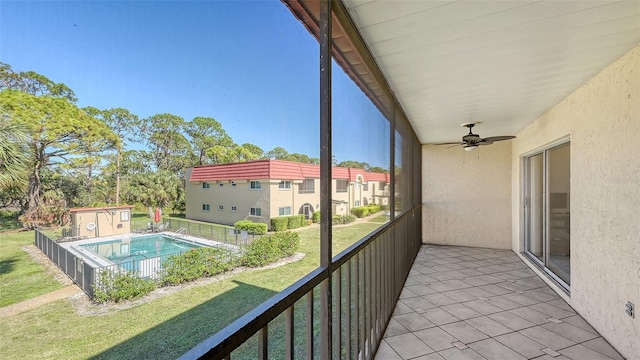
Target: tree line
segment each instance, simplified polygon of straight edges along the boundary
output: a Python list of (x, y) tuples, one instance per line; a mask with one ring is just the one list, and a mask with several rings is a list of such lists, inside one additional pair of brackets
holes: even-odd
[[(55, 82), (45, 76), (32, 71), (21, 72), (13, 70), (9, 64), (0, 63), (0, 208), (13, 207), (20, 209), (22, 223), (29, 228), (41, 223), (63, 223), (67, 208), (75, 207), (115, 205), (123, 203), (165, 207), (171, 206), (174, 211), (184, 211), (184, 170), (192, 166), (238, 162), (265, 159), (275, 159), (319, 164), (319, 159), (296, 153), (290, 153), (280, 146), (267, 152), (252, 143), (236, 144), (215, 118), (198, 116), (189, 121), (175, 114), (161, 113), (142, 119), (125, 108), (99, 109), (91, 106), (79, 108), (75, 93), (63, 83)], [(383, 168), (370, 166), (365, 162), (345, 161), (339, 163), (334, 160), (334, 165), (361, 168), (371, 171), (386, 172)], [(146, 150), (131, 150), (130, 144), (140, 144)]]

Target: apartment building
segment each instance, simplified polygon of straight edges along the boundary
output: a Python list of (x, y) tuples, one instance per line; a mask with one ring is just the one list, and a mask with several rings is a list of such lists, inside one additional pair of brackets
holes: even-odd
[[(302, 214), (309, 220), (313, 212), (319, 210), (320, 202), (320, 167), (317, 165), (278, 160), (260, 160), (248, 162), (201, 166), (187, 169), (185, 189), (186, 195), (186, 218), (230, 225), (240, 220), (246, 219), (269, 224), (272, 217)], [(333, 167), (332, 196), (333, 201), (332, 212), (340, 215), (349, 214), (351, 208), (371, 204), (389, 205), (389, 174), (370, 172), (355, 168)]]

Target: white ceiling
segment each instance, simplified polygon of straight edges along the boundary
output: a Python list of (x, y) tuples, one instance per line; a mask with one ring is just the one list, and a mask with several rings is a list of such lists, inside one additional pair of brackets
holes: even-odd
[(482, 122), (473, 129), (482, 136), (513, 135), (537, 118), (626, 52), (640, 42), (640, 0), (626, 1), (484, 1), (480, 0), (442, 1), (343, 0), (357, 27), (414, 127), (422, 143), (432, 143), (458, 141), (467, 131), (459, 126), (466, 122)]

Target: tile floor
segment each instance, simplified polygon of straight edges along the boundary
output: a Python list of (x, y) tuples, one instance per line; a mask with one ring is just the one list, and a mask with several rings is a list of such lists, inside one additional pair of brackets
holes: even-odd
[(376, 356), (376, 360), (400, 360), (405, 359), (428, 360), (485, 360), (500, 359), (577, 360), (624, 359), (597, 332), (523, 263), (512, 251), (478, 248), (424, 245), (418, 255), (407, 280)]

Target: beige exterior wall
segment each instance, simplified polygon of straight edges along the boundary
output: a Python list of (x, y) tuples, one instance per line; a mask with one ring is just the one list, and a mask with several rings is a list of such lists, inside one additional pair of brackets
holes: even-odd
[(288, 180), (291, 184), (290, 189), (280, 189), (279, 186), (280, 180), (271, 180), (270, 187), (271, 198), (270, 205), (270, 212), (272, 215), (272, 217), (279, 217), (279, 207), (290, 207), (290, 214), (285, 216), (293, 215), (297, 215), (297, 210), (295, 207), (295, 196), (297, 192), (297, 187), (292, 181)]
[[(98, 237), (131, 233), (131, 208), (124, 209), (120, 208), (113, 209), (109, 208), (97, 208), (95, 209), (89, 209), (72, 213), (72, 227), (78, 232), (73, 235), (92, 237)], [(121, 221), (121, 213), (127, 212), (129, 216), (125, 216), (126, 221)], [(94, 229), (90, 230), (91, 226)]]
[(371, 198), (374, 203), (381, 205), (389, 205), (389, 184), (383, 182), (377, 181), (370, 181), (368, 185)]
[(571, 143), (570, 189), (571, 227), (571, 294), (567, 296), (557, 291), (627, 359), (640, 359), (640, 315), (633, 319), (625, 314), (625, 304), (630, 300), (640, 309), (640, 47), (637, 46), (547, 112), (518, 134), (513, 142), (512, 175), (512, 247), (519, 255), (523, 251), (522, 218), (522, 156), (564, 137), (570, 137)]
[(353, 185), (347, 181), (347, 191), (343, 192), (337, 192), (337, 180), (333, 178), (332, 183), (332, 199), (334, 202), (333, 206), (333, 210), (334, 214), (341, 215), (349, 214), (353, 203), (350, 201), (352, 196), (351, 194), (353, 190)]
[(298, 214), (303, 205), (308, 204), (312, 206), (311, 212), (320, 211), (320, 179), (314, 179), (314, 193), (300, 193), (299, 188), (301, 183), (295, 182), (295, 188), (294, 199), (295, 197), (294, 206), (294, 214)]
[[(423, 242), (433, 244), (485, 247), (505, 249), (511, 249), (511, 141), (501, 141), (489, 146), (484, 146), (473, 152), (466, 152), (460, 147), (448, 148), (444, 146), (426, 145), (422, 146), (423, 216)], [(495, 134), (481, 134), (487, 136)]]
[[(203, 189), (202, 182), (194, 182), (186, 181), (185, 187), (186, 209), (186, 218), (191, 219), (231, 225), (240, 220), (245, 219), (270, 224), (270, 218), (279, 216), (279, 207), (291, 207), (291, 215), (300, 215), (303, 205), (309, 205), (311, 212), (318, 211), (320, 206), (320, 179), (314, 179), (314, 189), (312, 193), (300, 192), (301, 180), (291, 180), (291, 189), (280, 189), (279, 185), (282, 179), (260, 179), (263, 188), (259, 191), (250, 189), (250, 181), (245, 180), (227, 181), (209, 181), (209, 189)], [(373, 188), (371, 184), (375, 183), (375, 191), (376, 195), (382, 195), (386, 187), (380, 188), (378, 181), (369, 183), (369, 188), (366, 192), (361, 184), (357, 187), (352, 183), (348, 183), (347, 192), (336, 192), (336, 180), (333, 180), (333, 199), (347, 202), (334, 206), (335, 213), (342, 215), (348, 214), (355, 205), (355, 201), (359, 200), (362, 207), (362, 198), (366, 197), (369, 203), (373, 203)], [(263, 215), (259, 218), (248, 215), (250, 207), (260, 207)], [(388, 204), (387, 198), (376, 197), (376, 203)], [(202, 211), (202, 204), (209, 204), (210, 211)], [(191, 175), (192, 169), (190, 168), (185, 171), (187, 180)], [(236, 212), (231, 211), (231, 206), (236, 206)], [(223, 205), (223, 211), (219, 210), (219, 205)]]
[[(201, 182), (186, 182), (186, 218), (191, 219), (218, 223), (221, 224), (231, 225), (240, 220), (247, 219), (257, 222), (268, 223), (271, 216), (269, 203), (271, 188), (268, 180), (261, 179), (261, 190), (256, 190), (250, 189), (250, 182), (245, 180), (233, 181), (237, 185), (233, 187), (231, 181), (221, 181), (223, 182), (211, 181), (209, 189), (203, 189)], [(261, 208), (261, 217), (250, 216), (250, 210), (251, 207)], [(205, 212), (201, 209), (203, 204), (209, 204), (210, 210)], [(232, 211), (232, 206), (236, 206), (236, 212)], [(220, 182), (224, 185), (222, 187), (218, 186)], [(219, 210), (221, 204), (223, 209)]]

